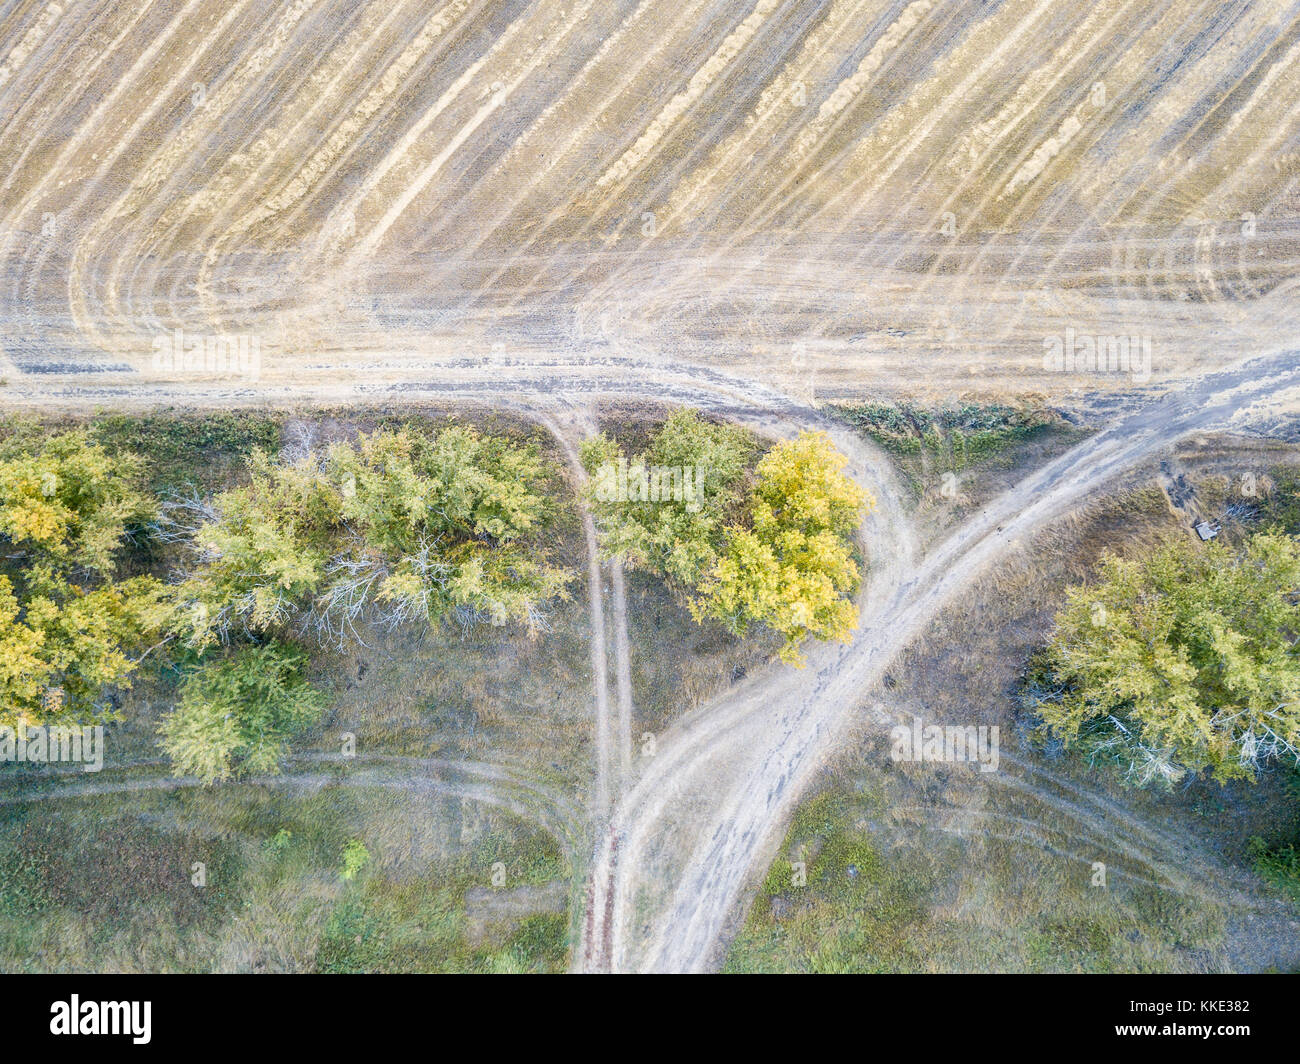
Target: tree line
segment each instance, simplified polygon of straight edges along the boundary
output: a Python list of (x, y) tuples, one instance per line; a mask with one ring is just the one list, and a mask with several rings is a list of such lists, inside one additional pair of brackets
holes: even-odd
[[(151, 490), (148, 456), (106, 447), (87, 430), (11, 433), (0, 448), (0, 725), (121, 721), (124, 691), (151, 656), (181, 673), (177, 697), (158, 725), (158, 740), (178, 774), (194, 774), (206, 783), (276, 770), (294, 735), (320, 721), (326, 697), (307, 677), (313, 647), (347, 648), (370, 625), (469, 628), (487, 623), (545, 633), (549, 611), (567, 598), (575, 573), (558, 560), (556, 532), (564, 497), (559, 470), (536, 446), (454, 423), (438, 430), (381, 429), (291, 456), (254, 447), (238, 485), (207, 494)], [(682, 411), (656, 434), (653, 459), (701, 470), (699, 508), (667, 504), (652, 513), (629, 502), (597, 503), (604, 549), (663, 575), (699, 621), (717, 620), (739, 636), (763, 626), (782, 634), (781, 658), (798, 663), (804, 639), (845, 639), (853, 626), (859, 575), (852, 537), (867, 497), (841, 471), (844, 461), (825, 438), (812, 433), (767, 449), (749, 434)], [(588, 462), (618, 446), (602, 435), (583, 447)]]

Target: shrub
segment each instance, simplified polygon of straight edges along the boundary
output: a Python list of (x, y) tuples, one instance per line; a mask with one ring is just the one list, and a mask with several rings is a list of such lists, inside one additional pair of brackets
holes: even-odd
[(1068, 589), (1066, 607), (1057, 615), (1055, 631), (1036, 665), (1039, 671), (1033, 701), (1048, 731), (1070, 745), (1080, 746), (1093, 757), (1117, 761), (1131, 782), (1170, 784), (1191, 773), (1209, 769), (1216, 779), (1253, 778), (1261, 764), (1273, 759), (1300, 760), (1300, 656), (1296, 648), (1300, 612), (1295, 593), (1300, 584), (1300, 545), (1288, 536), (1273, 532), (1253, 536), (1240, 551), (1214, 543), (1205, 548), (1185, 540), (1172, 541), (1132, 562), (1106, 555), (1096, 584)]
[(193, 774), (206, 784), (249, 774), (277, 772), (291, 736), (317, 722), (322, 711), (322, 696), (301, 676), (306, 656), (292, 648), (275, 642), (260, 646), (243, 646), (228, 657), (203, 663), (185, 677), (179, 705), (159, 723), (160, 740), (177, 776)]

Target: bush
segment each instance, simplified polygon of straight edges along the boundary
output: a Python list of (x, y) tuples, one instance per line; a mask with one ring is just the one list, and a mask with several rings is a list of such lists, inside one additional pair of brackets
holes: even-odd
[(956, 471), (989, 458), (1010, 445), (1031, 438), (1058, 420), (1050, 410), (1029, 406), (963, 404), (931, 412), (905, 403), (897, 405), (867, 403), (836, 408), (836, 412), (846, 421), (870, 435), (883, 446), (899, 455), (920, 455), (923, 450), (943, 467)]
[(291, 736), (319, 721), (323, 698), (301, 675), (306, 656), (292, 648), (275, 642), (264, 645), (242, 647), (229, 657), (200, 665), (185, 678), (179, 705), (159, 723), (160, 740), (177, 776), (193, 774), (206, 784), (249, 774), (277, 772)]
[(340, 871), (341, 878), (345, 880), (351, 880), (370, 863), (371, 856), (368, 850), (362, 842), (354, 839), (349, 841), (345, 846), (342, 852), (342, 865)]
[(1273, 531), (1253, 536), (1240, 551), (1214, 543), (1205, 548), (1186, 540), (1172, 541), (1132, 562), (1105, 555), (1096, 584), (1068, 589), (1066, 607), (1057, 615), (1055, 631), (1038, 661), (1032, 700), (1048, 732), (1098, 758), (1117, 762), (1133, 784), (1172, 783), (1191, 773), (1209, 769), (1216, 779), (1254, 778), (1258, 767), (1272, 759), (1300, 760), (1300, 658), (1295, 641), (1300, 629), (1300, 608), (1294, 595), (1300, 584), (1300, 545), (1289, 537)]
[(281, 432), (279, 421), (271, 416), (251, 411), (212, 411), (199, 414), (178, 413), (132, 414), (109, 413), (96, 417), (91, 432), (92, 438), (113, 453), (126, 450), (149, 455), (149, 485), (156, 491), (181, 488), (190, 483), (209, 490), (225, 476), (229, 467), (253, 449), (275, 452), (279, 449)]

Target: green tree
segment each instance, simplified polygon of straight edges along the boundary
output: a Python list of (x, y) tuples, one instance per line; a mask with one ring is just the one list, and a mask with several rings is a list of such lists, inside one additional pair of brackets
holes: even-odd
[[(591, 479), (587, 492), (601, 526), (603, 551), (633, 568), (642, 568), (665, 576), (678, 592), (690, 595), (716, 564), (725, 548), (728, 525), (742, 520), (747, 487), (758, 448), (752, 436), (738, 427), (708, 422), (694, 410), (674, 411), (652, 438), (646, 451), (628, 458), (613, 440), (603, 435), (584, 441), (581, 451), (582, 462)], [(650, 473), (656, 470), (677, 474), (681, 486), (680, 497), (638, 498), (640, 487), (648, 495)]]
[(393, 623), (413, 619), (436, 623), (454, 617), (462, 621), (522, 622), (534, 628), (543, 624), (542, 605), (561, 594), (571, 575), (547, 561), (546, 533), (555, 517), (553, 474), (534, 447), (480, 434), (472, 428), (452, 425), (432, 439), (408, 432), (380, 433), (362, 439), (356, 447), (334, 445), (326, 460), (326, 479), (343, 486), (342, 518), (359, 538), (348, 557), (336, 559), (325, 603), (351, 599), (354, 584), (375, 577), (374, 597)]
[(89, 716), (102, 721), (121, 718), (105, 695), (107, 688), (127, 688), (148, 640), (157, 638), (170, 613), (164, 586), (146, 577), (89, 589), (62, 582), (48, 574), (42, 578), (42, 593), (19, 597), (7, 576), (0, 577), (0, 724), (44, 722), (54, 724), (78, 722)]
[(101, 577), (110, 576), (115, 568), (115, 555), (129, 538), (137, 534), (155, 513), (151, 498), (139, 487), (144, 461), (132, 452), (109, 453), (79, 430), (32, 440), (15, 437), (0, 443), (0, 536), (27, 566), (45, 566), (61, 573), (75, 570)]
[(320, 588), (325, 578), (326, 565), (340, 533), (341, 496), (310, 461), (282, 464), (258, 449), (248, 457), (250, 484), (221, 493), (208, 508), (191, 503), (182, 516), (199, 520), (185, 528), (200, 562), (177, 594), (183, 609), (179, 616), (191, 644), (201, 647), (228, 635), (235, 625), (258, 634), (287, 623)]
[(1171, 784), (1189, 774), (1209, 770), (1217, 780), (1254, 777), (1258, 768), (1272, 758), (1300, 758), (1300, 657), (1295, 646), (1300, 629), (1300, 547), (1292, 537), (1270, 531), (1252, 536), (1241, 549), (1173, 540), (1131, 562), (1106, 554), (1096, 583), (1070, 589), (1050, 640), (1037, 663), (1031, 694), (1047, 732), (1093, 756), (1118, 762), (1131, 782)]
[(562, 595), (570, 574), (547, 561), (547, 535), (555, 515), (552, 473), (535, 448), (480, 434), (470, 427), (450, 426), (431, 438), (409, 430), (376, 432), (289, 463), (255, 452), (250, 461), (250, 484), (218, 496), (209, 507), (192, 502), (178, 508), (174, 521), (195, 547), (198, 563), (180, 593), (188, 643), (199, 647), (244, 631), (262, 635), (300, 620), (322, 636), (342, 642), (365, 613), (382, 622), (521, 621), (538, 628), (546, 601)]
[(201, 663), (186, 676), (178, 705), (158, 723), (161, 744), (177, 776), (193, 774), (206, 784), (249, 774), (276, 774), (292, 736), (319, 721), (323, 702), (320, 692), (309, 684), (302, 675), (307, 660), (303, 653), (281, 643), (272, 642), (259, 646), (242, 646), (226, 657)]

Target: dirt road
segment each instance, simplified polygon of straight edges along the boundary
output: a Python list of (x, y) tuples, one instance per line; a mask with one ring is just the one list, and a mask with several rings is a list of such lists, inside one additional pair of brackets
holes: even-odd
[[(1242, 427), (1252, 415), (1295, 400), (1300, 386), (1300, 355), (1289, 352), (1206, 378), (1131, 415), (1062, 456), (989, 505), (900, 578), (895, 565), (867, 587), (859, 636), (848, 650), (826, 650), (804, 676), (782, 672), (691, 717), (660, 739), (660, 760), (620, 805), (595, 863), (595, 913), (612, 913), (607, 953), (612, 970), (697, 971), (716, 961), (720, 935), (746, 884), (771, 852), (798, 795), (831, 751), (868, 690), (888, 664), (955, 593), (967, 587), (1000, 556), (1028, 540), (1115, 475), (1189, 432)], [(685, 819), (692, 821), (687, 856), (675, 864), (665, 843)], [(668, 896), (656, 898), (648, 888), (657, 880), (672, 884)], [(714, 794), (713, 807), (703, 811), (697, 797)]]

